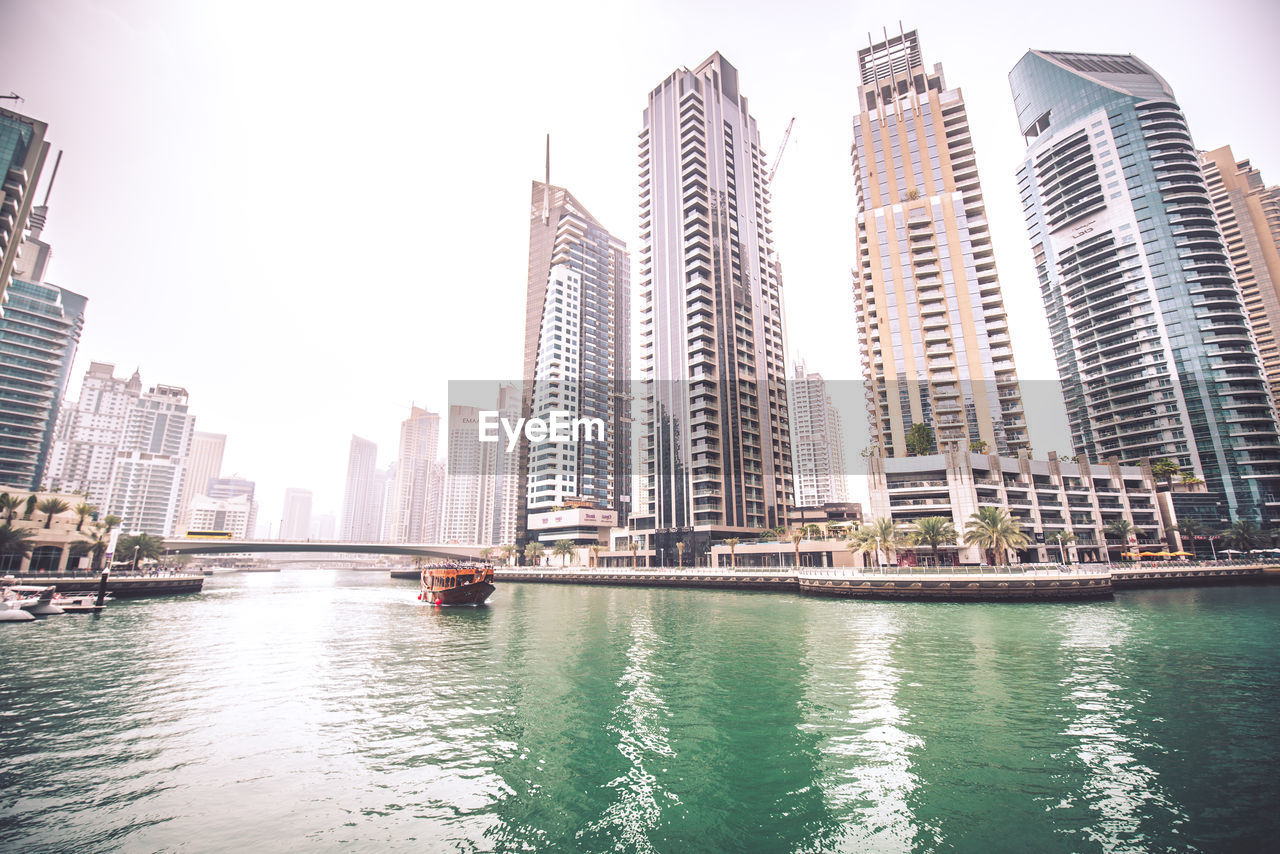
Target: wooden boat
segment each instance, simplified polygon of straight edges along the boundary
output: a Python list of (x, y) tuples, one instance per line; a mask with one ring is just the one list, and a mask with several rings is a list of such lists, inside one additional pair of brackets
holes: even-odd
[(443, 605), (459, 605), (463, 604), (480, 605), (494, 592), (494, 572), (491, 566), (475, 566), (456, 565), (452, 566), (431, 566), (423, 568), (421, 576), (419, 600), (428, 604)]

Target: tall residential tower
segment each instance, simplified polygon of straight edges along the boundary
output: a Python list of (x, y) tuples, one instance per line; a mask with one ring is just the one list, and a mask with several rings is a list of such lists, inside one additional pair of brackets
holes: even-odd
[(936, 447), (966, 449), (979, 441), (994, 452), (1009, 454), (1029, 446), (1021, 396), (963, 95), (944, 83), (941, 64), (925, 69), (917, 33), (911, 30), (858, 51), (861, 111), (854, 124), (853, 159), (858, 210), (856, 228), (860, 261), (854, 276), (855, 299), (858, 306), (872, 439), (885, 456), (907, 456), (906, 435), (914, 424), (925, 424), (933, 431)]
[(738, 70), (717, 52), (694, 69), (677, 69), (649, 94), (639, 145), (640, 207), (640, 349), (642, 384), (637, 408), (638, 494), (631, 527), (661, 565), (675, 563), (681, 542), (687, 554), (702, 555), (712, 540), (785, 524), (793, 490), (781, 282), (770, 227), (768, 172), (755, 121), (740, 90)]
[(1134, 56), (1031, 51), (1009, 73), (1014, 103), (1028, 150), (1017, 177), (1067, 408), (1075, 453), (1094, 462), (1116, 456), (1123, 463), (1166, 457), (1203, 480), (1230, 519), (1268, 520), (1267, 505), (1280, 509), (1280, 438), (1257, 348), (1187, 122), (1167, 82)]

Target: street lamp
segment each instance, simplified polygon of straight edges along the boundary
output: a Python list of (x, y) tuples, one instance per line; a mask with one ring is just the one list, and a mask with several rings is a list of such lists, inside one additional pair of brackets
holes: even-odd
[(143, 532), (140, 530), (131, 532), (131, 536), (135, 537), (135, 546), (132, 560), (131, 571), (136, 574), (138, 565), (138, 558), (140, 546), (140, 536)]

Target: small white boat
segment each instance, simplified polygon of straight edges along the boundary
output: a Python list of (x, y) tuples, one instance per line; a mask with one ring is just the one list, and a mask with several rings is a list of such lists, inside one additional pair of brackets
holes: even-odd
[(53, 601), (57, 591), (55, 586), (21, 585), (12, 585), (6, 589), (18, 596), (19, 607), (31, 614), (37, 616), (59, 615), (66, 612)]
[(1, 588), (0, 593), (0, 622), (31, 622), (36, 618), (22, 608), (20, 599), (17, 594), (10, 593), (8, 588)]

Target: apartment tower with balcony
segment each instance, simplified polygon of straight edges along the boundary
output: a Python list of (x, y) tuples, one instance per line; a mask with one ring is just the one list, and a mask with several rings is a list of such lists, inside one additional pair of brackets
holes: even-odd
[(637, 393), (638, 495), (631, 527), (660, 564), (676, 562), (679, 542), (696, 557), (708, 553), (710, 541), (785, 524), (793, 490), (781, 282), (771, 234), (768, 171), (755, 120), (740, 89), (738, 70), (717, 52), (693, 70), (679, 68), (649, 93), (640, 140), (640, 279), (641, 390)]
[(916, 31), (909, 31), (859, 50), (860, 112), (854, 123), (853, 161), (858, 210), (856, 225), (859, 260), (854, 276), (855, 302), (859, 310), (871, 436), (880, 452), (893, 458), (907, 455), (906, 437), (914, 424), (925, 424), (933, 431), (936, 448), (984, 447), (1002, 454), (1029, 448), (1022, 400), (963, 95), (945, 84), (941, 64), (926, 70)]
[(1075, 454), (1093, 461), (1117, 456), (1122, 464), (1166, 457), (1205, 482), (1229, 518), (1270, 522), (1280, 489), (1280, 445), (1271, 398), (1245, 306), (1187, 122), (1167, 82), (1149, 66), (1131, 55), (1030, 51), (1009, 74), (1014, 103), (1028, 149), (1017, 177), (1065, 399)]

